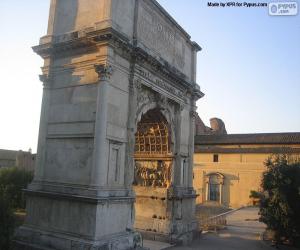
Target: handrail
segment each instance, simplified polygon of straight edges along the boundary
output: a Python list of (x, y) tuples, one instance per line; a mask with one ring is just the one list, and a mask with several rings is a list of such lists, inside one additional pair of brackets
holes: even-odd
[(210, 217), (204, 219), (200, 219), (199, 224), (199, 226), (201, 229), (210, 227), (214, 227), (216, 231), (217, 226), (225, 226), (227, 222), (226, 220), (226, 216), (229, 214), (234, 212), (242, 208), (238, 208), (221, 214)]
[(225, 226), (226, 224), (226, 215), (222, 214), (223, 215), (220, 215), (212, 217), (202, 220), (201, 220), (199, 224), (200, 228), (214, 227), (216, 228), (218, 226)]

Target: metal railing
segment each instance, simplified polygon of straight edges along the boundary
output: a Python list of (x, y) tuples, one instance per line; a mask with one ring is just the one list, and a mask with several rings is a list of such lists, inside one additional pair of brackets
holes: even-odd
[(226, 220), (226, 216), (230, 213), (231, 213), (236, 210), (232, 210), (218, 215), (206, 218), (203, 218), (199, 220), (199, 229), (202, 230), (217, 230), (218, 228), (226, 226), (227, 222)]
[(212, 230), (216, 231), (218, 229), (226, 226), (227, 224), (226, 216), (243, 208), (243, 206), (236, 209), (231, 210), (227, 212), (214, 216), (200, 219), (199, 222), (198, 226), (199, 230), (203, 231), (204, 230)]

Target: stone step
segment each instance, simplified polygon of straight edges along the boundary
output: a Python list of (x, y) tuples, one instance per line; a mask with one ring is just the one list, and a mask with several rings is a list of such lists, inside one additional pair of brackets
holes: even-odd
[(169, 243), (157, 241), (145, 240), (143, 240), (143, 247), (150, 250), (160, 250), (167, 249), (173, 246), (175, 246), (170, 244)]

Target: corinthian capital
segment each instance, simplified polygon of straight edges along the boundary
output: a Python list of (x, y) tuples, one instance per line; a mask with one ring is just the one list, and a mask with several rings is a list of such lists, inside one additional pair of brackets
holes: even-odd
[(44, 75), (39, 75), (39, 78), (41, 82), (43, 82), (44, 87), (46, 88), (50, 86), (51, 81), (51, 77), (49, 75), (43, 74)]
[(105, 80), (109, 79), (112, 74), (113, 70), (111, 66), (109, 65), (100, 64), (98, 65), (94, 65), (96, 73), (98, 74), (99, 80)]
[(196, 118), (198, 114), (195, 110), (191, 110), (190, 113), (190, 117), (195, 119)]

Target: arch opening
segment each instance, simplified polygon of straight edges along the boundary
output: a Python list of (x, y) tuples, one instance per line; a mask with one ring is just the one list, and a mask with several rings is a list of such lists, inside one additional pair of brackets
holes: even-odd
[(134, 157), (135, 161), (134, 178), (134, 185), (139, 186), (168, 188), (171, 183), (172, 148), (171, 130), (167, 120), (161, 112), (159, 108), (154, 108), (142, 115), (140, 120), (137, 125), (137, 130), (135, 134), (135, 150)]
[(171, 185), (172, 179), (172, 169), (173, 159), (172, 148), (173, 148), (171, 128), (160, 108), (154, 108), (141, 115), (141, 119), (137, 124), (137, 129), (135, 134), (134, 173), (134, 177), (133, 188), (136, 194), (135, 209), (135, 222), (134, 227), (142, 233), (145, 238), (149, 232), (152, 234), (158, 233), (169, 234), (170, 232), (169, 224), (171, 219), (169, 210), (170, 204), (168, 200), (168, 190)]

